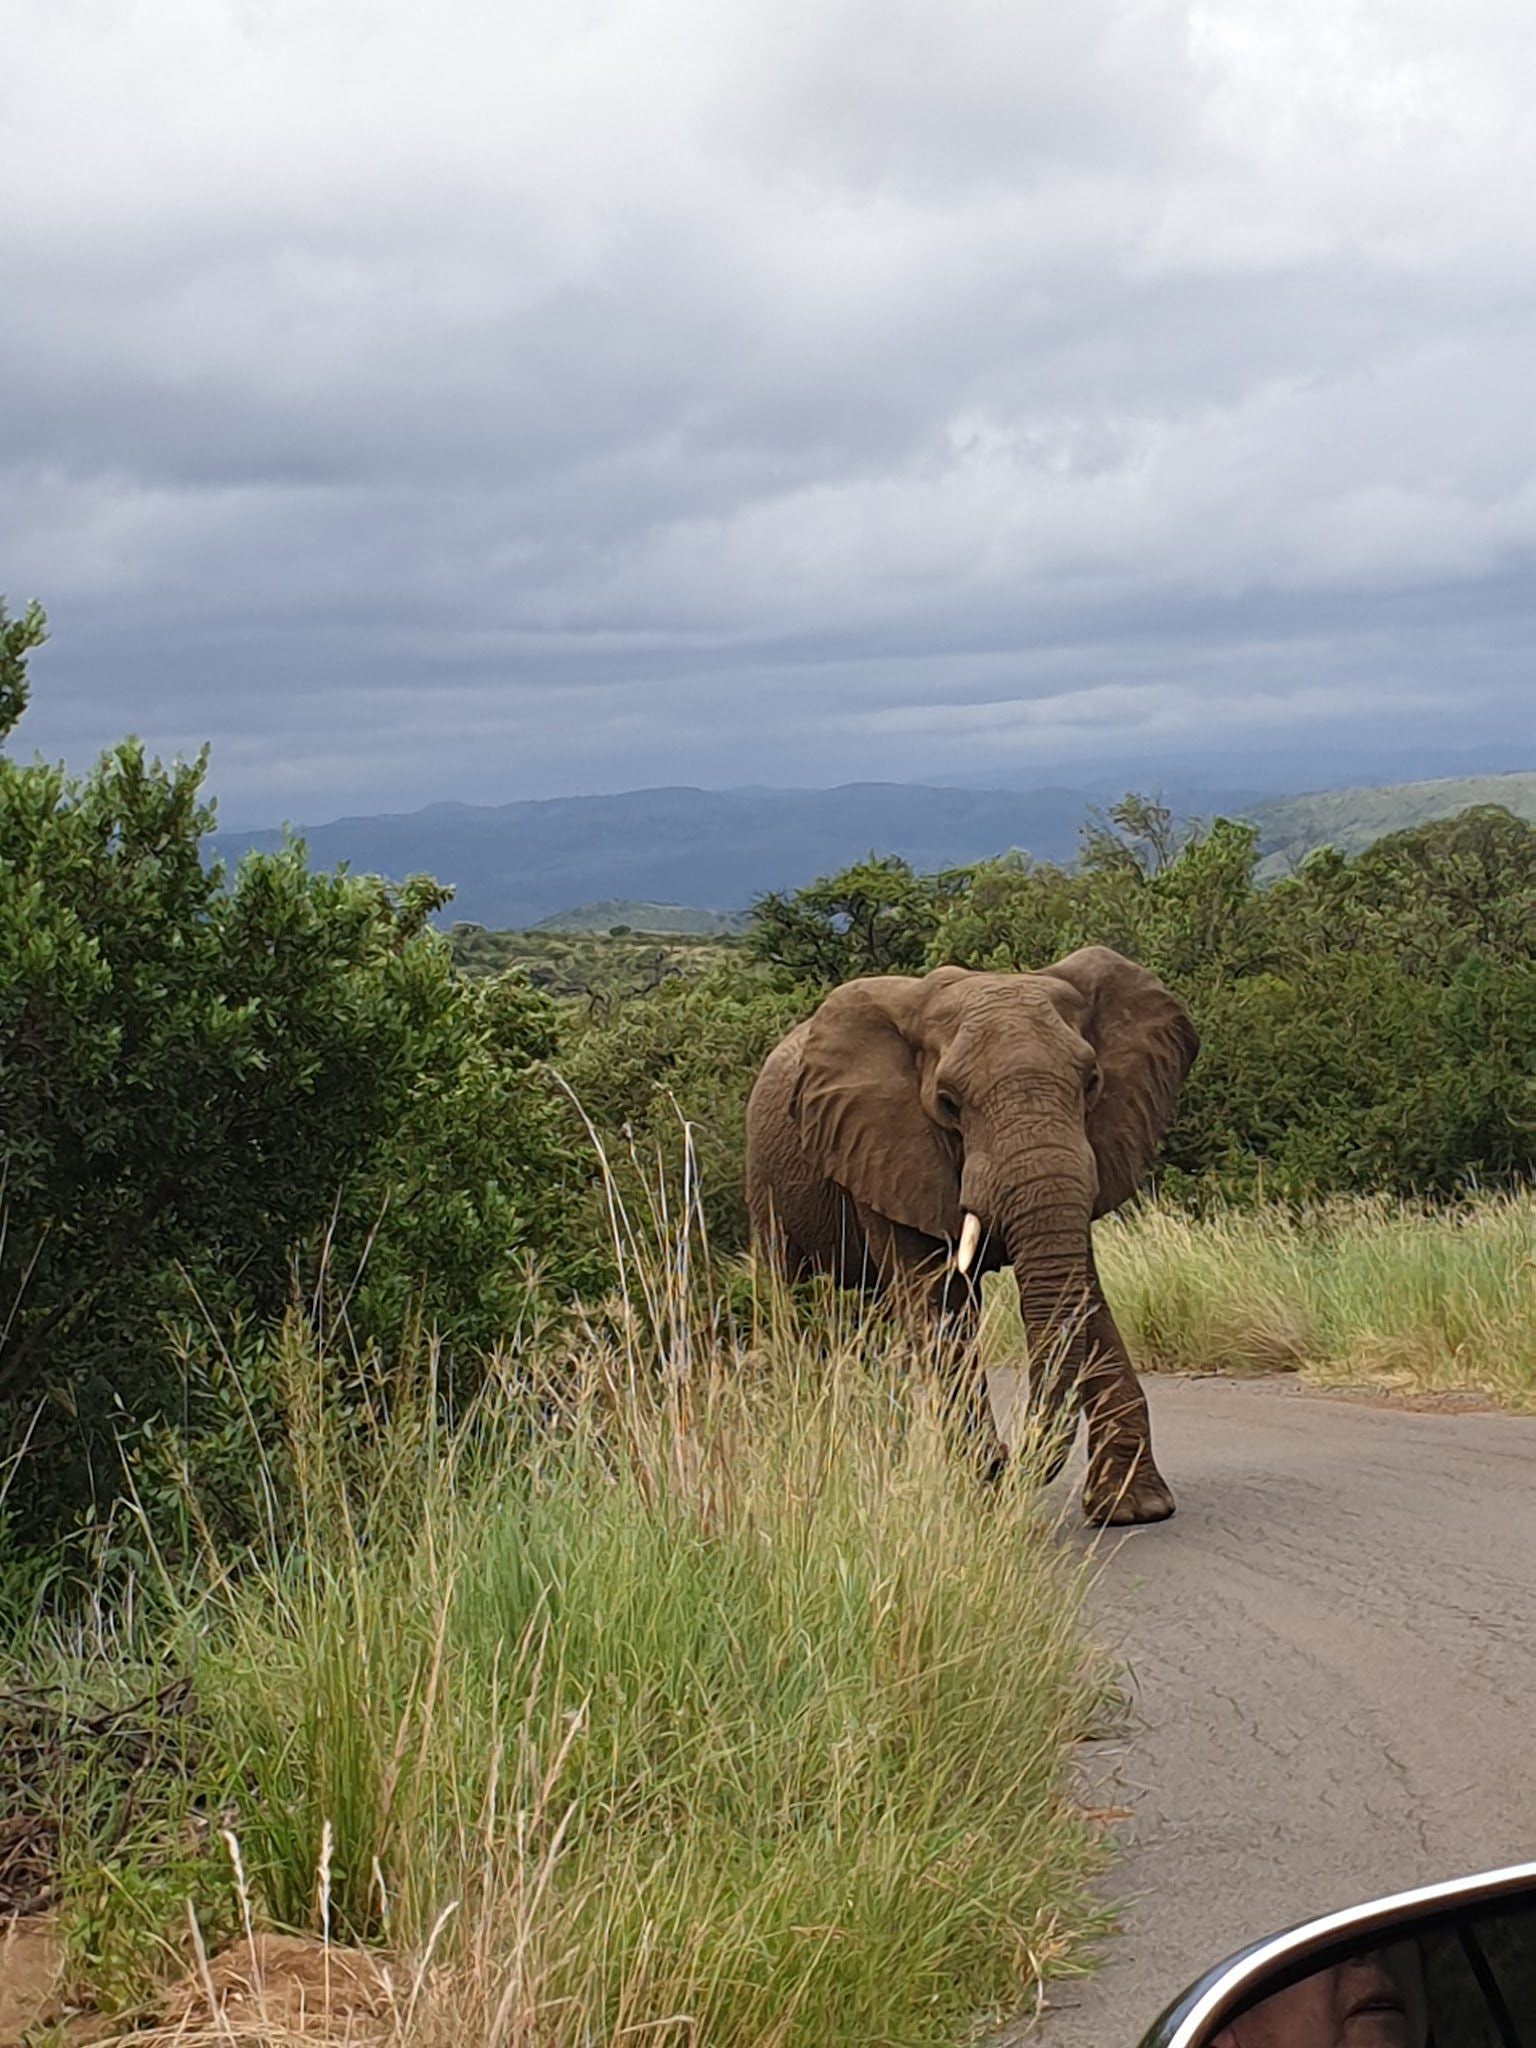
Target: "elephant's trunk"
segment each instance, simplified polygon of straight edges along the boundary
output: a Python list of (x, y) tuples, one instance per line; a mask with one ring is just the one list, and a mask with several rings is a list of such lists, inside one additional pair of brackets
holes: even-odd
[(1073, 1405), (1086, 1360), (1089, 1292), (1089, 1250), (1093, 1184), (1085, 1164), (1086, 1145), (1075, 1141), (1034, 1162), (1028, 1183), (1013, 1201), (1003, 1203), (999, 1226), (1018, 1281), (1021, 1314), (1030, 1360), (1030, 1409), (1039, 1438), (1047, 1451), (1047, 1478), (1057, 1475), (1070, 1449), (1076, 1421)]
[(1068, 1457), (1077, 1419), (1071, 1404), (1082, 1377), (1086, 1354), (1084, 1260), (1080, 1253), (1073, 1261), (1064, 1256), (1030, 1267), (1017, 1265), (1022, 1319), (1030, 1358), (1030, 1411), (1046, 1454), (1046, 1478), (1055, 1478)]

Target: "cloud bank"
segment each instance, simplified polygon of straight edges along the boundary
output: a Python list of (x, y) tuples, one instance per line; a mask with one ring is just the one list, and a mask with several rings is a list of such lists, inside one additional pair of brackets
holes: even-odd
[(998, 0), (445, 0), (13, 0), (0, 93), (0, 589), (52, 615), (22, 744), (81, 761), (128, 728), (169, 752), (208, 740), (228, 822), (681, 781), (826, 783), (857, 777), (1046, 781), (1121, 763), (1209, 762), (1236, 773), (1456, 767), (1469, 747), (1514, 768), (1536, 762), (1536, 215), (1536, 132), (1527, 116), (1536, 16), (1513, 0), (1079, 0), (1069, 9)]

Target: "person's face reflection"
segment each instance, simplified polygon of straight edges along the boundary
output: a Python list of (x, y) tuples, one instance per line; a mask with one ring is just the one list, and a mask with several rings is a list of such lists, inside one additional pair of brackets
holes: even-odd
[(1424, 2048), (1427, 2020), (1421, 1966), (1416, 1945), (1410, 1941), (1366, 1953), (1314, 1973), (1255, 2005), (1224, 2028), (1211, 2048)]

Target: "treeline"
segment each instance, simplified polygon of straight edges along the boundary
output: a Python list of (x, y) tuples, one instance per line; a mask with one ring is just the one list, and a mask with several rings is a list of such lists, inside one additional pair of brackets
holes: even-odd
[[(286, 1316), (320, 1324), (356, 1358), (359, 1386), (387, 1383), (389, 1360), (414, 1330), (439, 1333), (444, 1398), (467, 1397), (484, 1351), (607, 1286), (607, 1215), (588, 1119), (626, 1193), (640, 1203), (687, 1138), (715, 1251), (730, 1255), (746, 1242), (740, 1179), (744, 1099), (766, 1048), (841, 978), (949, 963), (1000, 969), (1040, 967), (1089, 940), (1111, 944), (1153, 965), (1191, 1004), (1205, 1044), (1165, 1150), (1164, 1190), (1192, 1202), (1376, 1190), (1440, 1197), (1530, 1174), (1536, 1136), (1536, 829), (1492, 807), (1386, 838), (1352, 861), (1323, 851), (1285, 882), (1259, 887), (1252, 830), (1220, 820), (1196, 831), (1139, 797), (1090, 827), (1071, 869), (1014, 858), (931, 877), (886, 858), (757, 905), (744, 941), (691, 955), (689, 973), (620, 974), (572, 1001), (461, 941), (464, 973), (431, 921), (447, 899), (436, 883), (310, 873), (300, 849), (248, 857), (232, 875), (204, 864), (203, 764), (165, 769), (125, 742), (82, 779), (0, 754), (0, 1515), (29, 1537), (100, 1512), (131, 1470), (141, 1497), (183, 1457), (231, 1455), (272, 1393), (252, 1364)], [(0, 611), (0, 738), (21, 717), (42, 617)]]
[(1070, 869), (1017, 857), (927, 877), (895, 859), (874, 859), (794, 894), (769, 896), (756, 906), (742, 962), (654, 995), (573, 1036), (566, 1062), (606, 1124), (662, 1138), (682, 1110), (696, 1120), (718, 1238), (734, 1247), (744, 1228), (737, 1183), (745, 1092), (763, 1051), (830, 986), (853, 975), (921, 972), (944, 963), (1001, 971), (1040, 968), (1085, 943), (1106, 943), (1150, 965), (1188, 1002), (1204, 1045), (1162, 1153), (1162, 1191), (1191, 1203), (1373, 1192), (1437, 1198), (1529, 1178), (1536, 1155), (1536, 828), (1494, 806), (1383, 838), (1353, 860), (1322, 849), (1285, 880), (1261, 887), (1254, 830), (1226, 820), (1182, 829), (1159, 804), (1133, 795), (1085, 830), (1080, 860)]

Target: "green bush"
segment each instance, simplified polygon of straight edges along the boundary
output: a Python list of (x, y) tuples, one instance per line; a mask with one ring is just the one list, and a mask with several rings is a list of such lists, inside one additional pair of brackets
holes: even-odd
[(768, 892), (754, 904), (746, 939), (748, 955), (776, 967), (809, 986), (829, 987), (844, 980), (866, 975), (919, 972), (946, 905), (964, 894), (970, 882), (968, 869), (927, 876), (916, 874), (904, 858), (872, 855), (865, 861), (792, 893)]
[(559, 1060), (561, 1071), (589, 1116), (628, 1196), (656, 1185), (657, 1160), (676, 1158), (680, 1125), (690, 1125), (698, 1197), (715, 1251), (741, 1250), (748, 1239), (742, 1184), (745, 1100), (762, 1060), (781, 1035), (813, 1007), (817, 997), (786, 976), (731, 959), (706, 974), (668, 981), (647, 998), (629, 1000), (601, 1016), (573, 1018)]
[[(520, 1311), (536, 1276), (566, 1290), (595, 1271), (578, 1228), (590, 1172), (573, 1147), (566, 1108), (541, 1064), (555, 1043), (554, 1004), (515, 978), (471, 987), (428, 922), (447, 894), (421, 877), (393, 891), (374, 878), (308, 872), (302, 847), (248, 858), (231, 878), (200, 858), (214, 813), (199, 793), (205, 762), (163, 768), (129, 740), (78, 781), (52, 765), (0, 756), (0, 1086), (4, 1227), (0, 1245), (0, 1423), (27, 1455), (14, 1463), (7, 1504), (20, 1529), (34, 1532), (116, 1492), (119, 1437), (182, 1408), (177, 1330), (203, 1321), (269, 1326), (325, 1266), (343, 1282), (351, 1337), (362, 1346), (399, 1327), (407, 1308), (461, 1349), (492, 1342)], [(13, 711), (26, 699), (15, 673), (3, 680)]]

